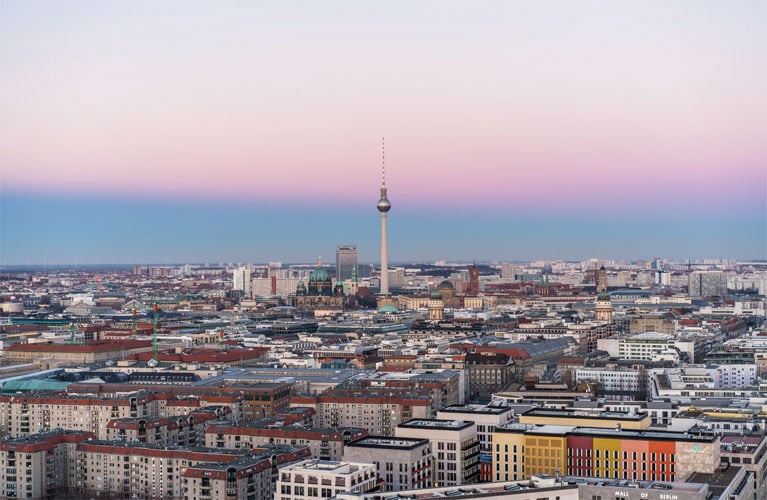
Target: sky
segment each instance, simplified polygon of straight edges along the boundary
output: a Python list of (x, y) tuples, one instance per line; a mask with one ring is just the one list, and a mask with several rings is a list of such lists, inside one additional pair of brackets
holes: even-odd
[(336, 244), (357, 243), (362, 261), (377, 262), (380, 242), (378, 199), (383, 136), (389, 194), (389, 261), (571, 259), (598, 257), (625, 259), (767, 258), (767, 1), (463, 1), (369, 2), (347, 1), (41, 1), (5, 0), (0, 3), (0, 265), (23, 264), (312, 261), (319, 256), (332, 262)]

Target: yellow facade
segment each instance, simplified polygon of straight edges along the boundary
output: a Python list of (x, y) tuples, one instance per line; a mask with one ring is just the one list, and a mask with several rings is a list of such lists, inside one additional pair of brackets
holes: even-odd
[(548, 435), (533, 435), (524, 435), (524, 472), (527, 477), (534, 475), (543, 474), (554, 475), (558, 473), (562, 474), (566, 472), (566, 461), (567, 439), (565, 436)]
[(621, 470), (620, 464), (622, 459), (621, 454), (621, 438), (593, 438), (593, 454), (594, 474), (596, 477), (609, 478), (618, 478)]
[(521, 430), (517, 432), (497, 431), (492, 433), (492, 481), (509, 481), (525, 479), (523, 456), (524, 450), (524, 435)]

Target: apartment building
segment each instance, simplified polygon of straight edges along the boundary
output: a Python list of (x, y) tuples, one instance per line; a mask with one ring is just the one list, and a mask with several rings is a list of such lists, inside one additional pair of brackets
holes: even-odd
[(395, 438), (379, 436), (369, 436), (347, 444), (344, 450), (343, 461), (358, 462), (371, 461), (375, 463), (379, 479), (383, 482), (383, 491), (399, 491), (413, 489), (426, 488), (432, 486), (432, 455), (431, 442), (427, 439), (405, 438)]
[(0, 476), (0, 498), (54, 498), (66, 492), (74, 480), (74, 464), (77, 444), (93, 437), (92, 433), (72, 431), (56, 431), (0, 441), (0, 468), (3, 472)]
[(314, 500), (318, 498), (329, 498), (339, 493), (348, 491), (363, 493), (373, 491), (379, 486), (375, 464), (369, 463), (358, 463), (335, 461), (322, 461), (310, 459), (280, 468), (274, 496), (275, 500)]
[(472, 421), (476, 424), (480, 448), (479, 462), (480, 466), (479, 481), (490, 481), (492, 476), (492, 435), (495, 429), (514, 420), (514, 411), (507, 405), (500, 403), (493, 403), (488, 405), (454, 405), (438, 410), (437, 419), (448, 419)]
[[(146, 498), (226, 499), (232, 490), (264, 489), (272, 484), (273, 474), (279, 463), (292, 463), (305, 458), (309, 451), (304, 447), (272, 447), (246, 451), (234, 450), (215, 450), (204, 448), (161, 447), (150, 445), (128, 445), (105, 441), (86, 441), (77, 446), (75, 491), (83, 495), (92, 495), (96, 493)], [(230, 465), (238, 477), (235, 483), (228, 481), (205, 483), (205, 473), (197, 475), (191, 468), (197, 466), (226, 465)], [(256, 495), (249, 498), (270, 498)], [(200, 481), (191, 481), (194, 477)]]
[[(197, 413), (200, 417), (208, 411), (219, 417), (229, 415), (233, 418), (239, 418), (241, 396), (223, 395), (204, 395), (198, 398), (176, 399), (172, 394), (162, 393), (149, 393), (141, 391), (132, 394), (108, 395), (104, 396), (55, 393), (18, 396), (0, 396), (0, 434), (16, 437), (59, 429), (74, 430), (92, 432), (97, 439), (107, 439), (111, 437), (108, 432), (108, 423), (117, 420), (134, 420), (137, 426), (140, 419), (146, 421), (166, 417), (177, 417)], [(125, 432), (129, 432), (130, 426), (125, 426)]]
[(148, 383), (136, 383), (126, 384), (116, 383), (94, 384), (70, 384), (67, 388), (67, 393), (71, 394), (120, 396), (125, 393), (143, 391), (151, 393), (161, 393), (165, 399), (176, 397), (184, 400), (197, 398), (204, 402), (209, 401), (213, 404), (221, 404), (233, 397), (238, 398), (237, 408), (233, 408), (233, 418), (253, 419), (271, 417), (288, 410), (290, 406), (290, 383), (280, 382), (230, 383), (223, 375), (206, 380), (204, 385), (172, 385), (160, 387), (156, 384)]
[(433, 478), (435, 484), (442, 486), (457, 486), (477, 482), (479, 475), (479, 440), (477, 434), (477, 427), (475, 423), (461, 420), (427, 419), (417, 419), (396, 426), (396, 437), (428, 439), (431, 443), (434, 467)]
[(365, 388), (355, 391), (333, 391), (317, 396), (294, 396), (291, 400), (291, 407), (309, 407), (316, 411), (315, 421), (316, 425), (323, 428), (350, 427), (361, 427), (376, 435), (392, 436), (397, 425), (413, 419), (422, 419), (434, 417), (436, 410), (431, 391), (392, 388)]
[(116, 419), (109, 422), (106, 428), (106, 439), (130, 442), (136, 442), (166, 446), (198, 446), (203, 443), (205, 430), (208, 424), (228, 416), (232, 413), (230, 407), (223, 406), (219, 407), (209, 407), (203, 410), (197, 410), (187, 415), (144, 419)]
[(502, 428), (497, 429), (493, 437), (493, 467), (495, 480), (509, 480), (514, 477), (521, 479), (540, 474), (558, 475), (563, 474), (592, 477), (649, 481), (667, 481), (684, 480), (695, 471), (713, 473), (720, 464), (720, 440), (717, 434), (692, 434), (677, 432), (612, 430), (556, 425), (533, 426), (526, 424), (510, 424)]
[(358, 428), (339, 428), (335, 429), (319, 428), (308, 429), (300, 425), (278, 426), (270, 426), (257, 422), (243, 424), (210, 425), (205, 429), (204, 440), (205, 446), (212, 448), (236, 449), (245, 448), (255, 448), (270, 444), (279, 444), (307, 446), (310, 450), (311, 457), (320, 460), (341, 460), (344, 454), (345, 446), (368, 435), (366, 430)]
[(753, 476), (753, 488), (756, 494), (754, 498), (767, 498), (767, 437), (761, 435), (757, 436), (723, 436), (720, 443), (721, 459), (722, 464), (742, 467)]

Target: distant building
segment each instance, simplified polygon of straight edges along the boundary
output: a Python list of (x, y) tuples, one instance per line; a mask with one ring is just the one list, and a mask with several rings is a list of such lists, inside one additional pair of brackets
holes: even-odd
[(316, 269), (311, 272), (307, 287), (303, 281), (299, 281), (296, 290), (295, 300), (297, 309), (314, 311), (323, 310), (342, 311), (344, 307), (344, 299), (343, 286), (339, 281), (334, 288), (329, 272), (323, 268), (320, 260)]
[(242, 291), (245, 297), (250, 297), (251, 291), (251, 271), (249, 267), (245, 266), (240, 266), (233, 270), (233, 285), (232, 289)]
[(358, 254), (356, 245), (339, 245), (336, 250), (336, 281), (342, 281), (351, 279), (354, 270), (358, 265)]
[(722, 297), (726, 295), (727, 289), (727, 277), (722, 271), (696, 271), (689, 274), (689, 284), (688, 293), (690, 297), (698, 298), (714, 296), (718, 296)]
[(469, 295), (475, 295), (479, 294), (480, 290), (479, 279), (479, 270), (476, 265), (472, 265), (469, 269), (469, 285), (466, 292)]

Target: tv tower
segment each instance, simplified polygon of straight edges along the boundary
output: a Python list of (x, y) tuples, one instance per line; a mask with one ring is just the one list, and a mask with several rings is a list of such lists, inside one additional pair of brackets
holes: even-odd
[(380, 294), (387, 297), (389, 293), (388, 282), (388, 268), (387, 245), (387, 229), (386, 227), (387, 213), (391, 208), (391, 204), (387, 197), (387, 191), (385, 181), (385, 143), (382, 137), (382, 178), (380, 192), (380, 198), (377, 204), (377, 208), (381, 215), (381, 263)]

